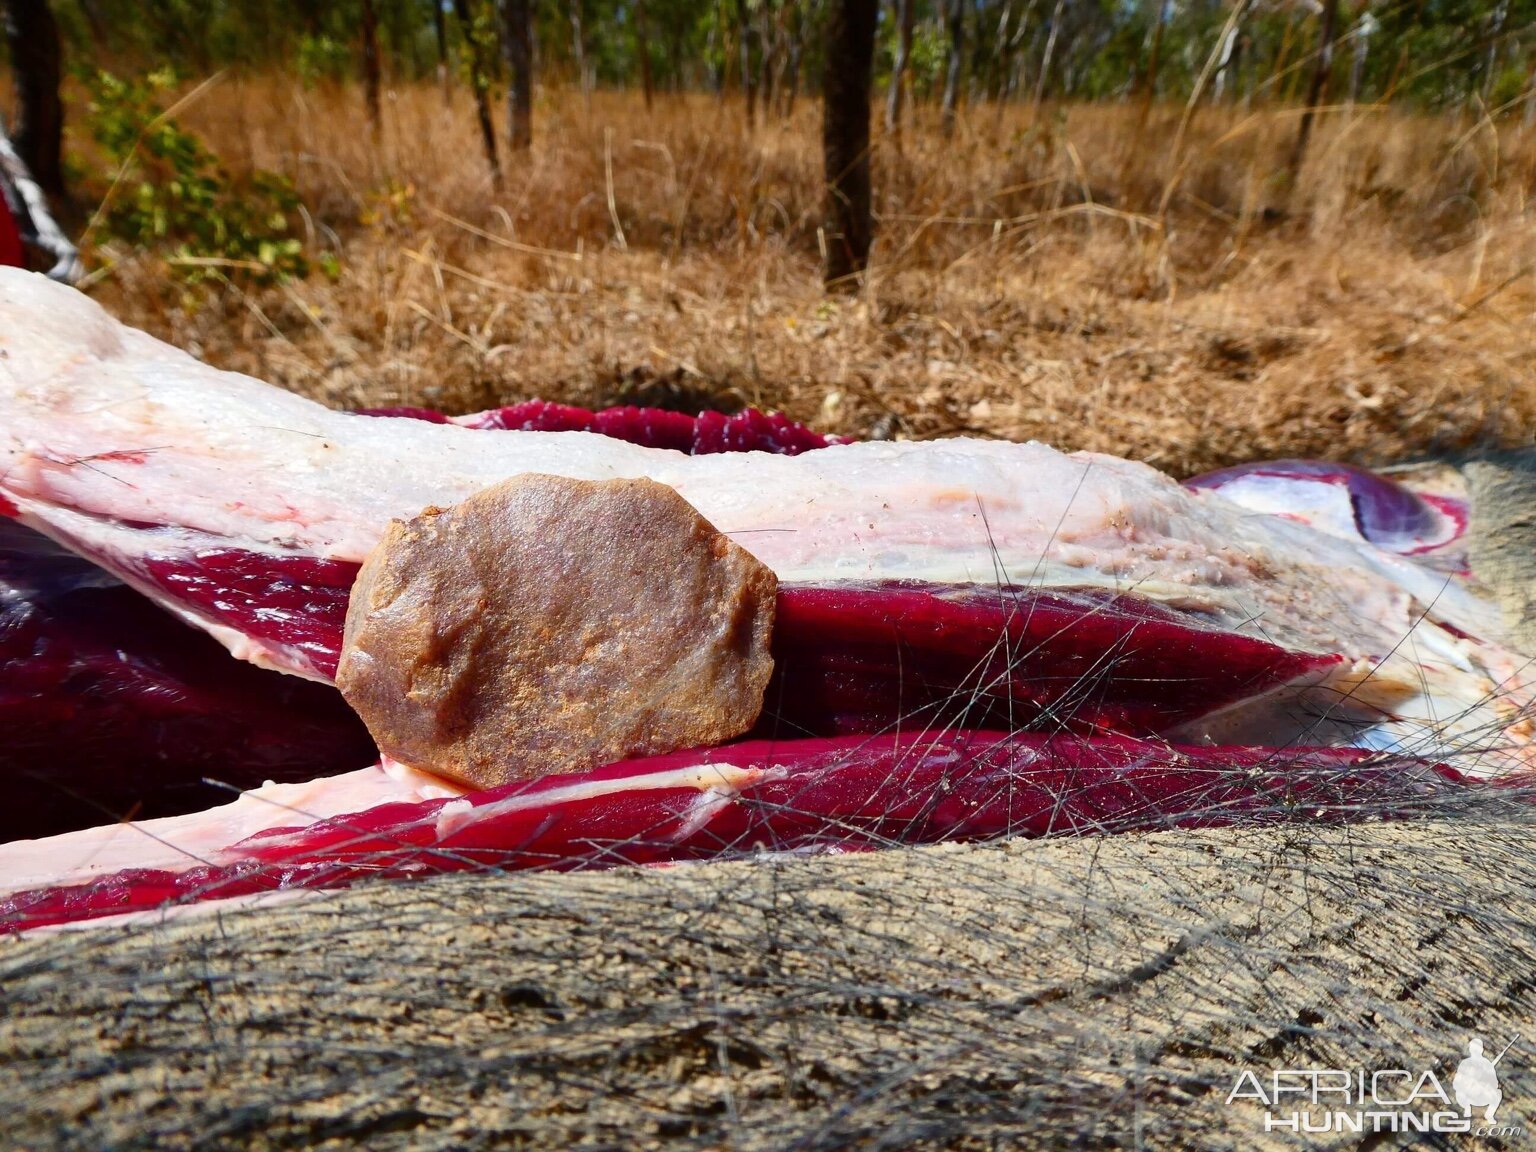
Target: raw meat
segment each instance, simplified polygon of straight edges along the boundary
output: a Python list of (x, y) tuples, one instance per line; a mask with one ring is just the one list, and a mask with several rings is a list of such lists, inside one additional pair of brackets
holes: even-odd
[(11, 521), (0, 520), (0, 768), (6, 775), (9, 801), (0, 811), (0, 840), (44, 836), (61, 830), (133, 817), (151, 817), (209, 806), (269, 780), (298, 781), (368, 765), (377, 755), (361, 723), (333, 690), (233, 661), (212, 639), (174, 619), (103, 571)]
[[(1440, 555), (1461, 531), (1454, 507), (1380, 488), (1369, 475), (1286, 462), (1278, 476), (1222, 478), (1196, 492), (1129, 461), (996, 442), (830, 445), (801, 454), (702, 455), (697, 421), (683, 452), (577, 431), (520, 431), (505, 425), (564, 421), (562, 411), (480, 418), (375, 419), (330, 411), (248, 379), (209, 369), (35, 278), (0, 272), (0, 514), (15, 516), (115, 574), (244, 658), (324, 682), (332, 678), (356, 567), (390, 522), (530, 471), (588, 479), (648, 477), (673, 488), (783, 579), (762, 736), (778, 736), (461, 796), (397, 765), (351, 773), (299, 789), (265, 788), (204, 816), (0, 848), (27, 886), (0, 906), (13, 929), (197, 899), (478, 867), (583, 867), (696, 859), (757, 850), (845, 850), (898, 842), (1223, 823), (1403, 817), (1485, 789), (1466, 775), (1510, 773), (1530, 763), (1530, 687), (1495, 606)], [(611, 428), (652, 444), (673, 425), (626, 417)], [(1275, 502), (1272, 480), (1308, 494), (1300, 513)]]
[(283, 889), (341, 887), (365, 878), (406, 878), (447, 871), (524, 868), (574, 869), (706, 859), (763, 851), (861, 850), (893, 844), (1255, 823), (1405, 818), (1479, 789), (1447, 768), (1366, 760), (1363, 753), (1341, 750), (1189, 749), (1119, 738), (1049, 738), (974, 731), (920, 736), (752, 743), (628, 762), (573, 776), (555, 776), (464, 796), (378, 805), (365, 812), (266, 828), (222, 851), (104, 876), (84, 883), (12, 893), (0, 900), (0, 931), (15, 931), (192, 901), (237, 897)]
[(449, 417), (430, 409), (412, 408), (360, 409), (362, 415), (404, 417), (477, 429), (555, 432), (560, 431), (593, 432), (646, 447), (675, 450), (694, 455), (747, 451), (766, 451), (789, 456), (843, 442), (840, 438), (821, 435), (777, 413), (765, 413), (749, 408), (732, 415), (707, 410), (695, 416), (654, 408), (619, 406), (596, 411), (537, 399), (465, 416)]
[(1197, 476), (1185, 482), (1192, 489), (1216, 491), (1247, 508), (1299, 520), (1327, 533), (1346, 538), (1361, 538), (1385, 550), (1403, 554), (1426, 553), (1456, 541), (1466, 529), (1467, 509), (1464, 501), (1418, 494), (1388, 478), (1354, 466), (1314, 460), (1280, 460), (1231, 467)]

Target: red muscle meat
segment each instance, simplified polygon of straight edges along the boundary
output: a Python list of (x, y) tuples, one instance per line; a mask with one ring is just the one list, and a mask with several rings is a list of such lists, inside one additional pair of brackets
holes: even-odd
[(450, 423), (473, 429), (537, 431), (587, 431), (646, 447), (676, 450), (697, 456), (725, 452), (758, 451), (793, 455), (843, 442), (842, 438), (819, 434), (779, 413), (764, 413), (750, 407), (732, 415), (708, 410), (696, 416), (657, 408), (622, 406), (594, 410), (540, 400), (532, 400), (451, 419), (436, 410), (413, 407), (360, 409), (362, 415), (411, 418), (439, 424)]
[(387, 805), (293, 829), (274, 829), (249, 838), (214, 860), (183, 871), (128, 871), (80, 885), (16, 893), (0, 900), (0, 931), (12, 931), (182, 903), (295, 888), (333, 888), (372, 878), (403, 878), (463, 870), (581, 869), (719, 858), (765, 851), (855, 850), (947, 840), (983, 840), (1008, 835), (1049, 836), (1164, 828), (1410, 817), (1450, 795), (1474, 796), (1482, 789), (1446, 767), (1383, 761), (1358, 750), (1322, 749), (1184, 748), (1124, 738), (1047, 737), (972, 731), (913, 736), (749, 743), (627, 762), (576, 775), (550, 777), (451, 799)]
[[(1201, 626), (1191, 617), (1135, 597), (1096, 589), (1068, 590), (890, 583), (781, 586), (773, 646), (778, 669), (765, 699), (764, 735), (793, 736), (881, 732), (897, 727), (983, 726), (1153, 735), (1298, 680), (1317, 680), (1341, 662), (1337, 656), (1296, 653), (1252, 637)], [(142, 567), (161, 589), (213, 619), (256, 638), (300, 649), (317, 672), (334, 677), (350, 588), (358, 567), (351, 563), (227, 550), (204, 550), (192, 562), (149, 555)]]
[(6, 202), (4, 195), (0, 193), (0, 265), (16, 267), (26, 267), (25, 254), (19, 229), (14, 216)]
[(94, 566), (11, 521), (0, 520), (0, 770), (5, 772), (10, 800), (0, 812), (0, 840), (31, 838), (132, 816), (149, 817), (191, 811), (230, 800), (233, 790), (256, 787), (266, 780), (299, 781), (370, 764), (377, 754), (361, 723), (333, 689), (235, 661), (211, 636), (180, 622)]

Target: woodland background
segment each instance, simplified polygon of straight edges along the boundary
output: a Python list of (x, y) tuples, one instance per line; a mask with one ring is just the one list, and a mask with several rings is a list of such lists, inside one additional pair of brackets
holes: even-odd
[[(1408, 0), (1404, 3), (1117, 0), (693, 0), (251, 2), (6, 0), (11, 77), (0, 106), (88, 259), (86, 289), (115, 313), (206, 358), (338, 404), (421, 404), (458, 412), (535, 396), (593, 404), (780, 408), (823, 429), (865, 436), (993, 435), (1119, 452), (1183, 474), (1255, 456), (1322, 455), (1378, 463), (1492, 443), (1527, 444), (1536, 428), (1536, 237), (1530, 200), (1536, 173), (1536, 0)], [(850, 266), (837, 183), (859, 161), (869, 165), (871, 253)], [(868, 84), (848, 47), (866, 26), (873, 49)], [(862, 110), (869, 143), (847, 151)]]

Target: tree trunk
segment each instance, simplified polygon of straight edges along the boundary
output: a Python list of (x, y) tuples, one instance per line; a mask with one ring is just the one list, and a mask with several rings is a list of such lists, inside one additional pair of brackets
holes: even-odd
[(468, 0), (454, 0), (454, 8), (466, 41), (470, 58), (472, 82), (484, 150), (496, 186), (501, 187), (502, 175), (498, 158), (489, 95), (490, 81), (480, 42), (475, 35), (473, 14)]
[(93, 48), (99, 53), (103, 53), (108, 49), (110, 41), (106, 18), (101, 9), (100, 0), (79, 0), (79, 8), (86, 22)]
[(579, 87), (585, 102), (590, 108), (590, 101), (582, 9), (581, 2), (571, 2), (569, 10), (569, 18), (572, 29), (573, 54), (578, 74)]
[(438, 56), (437, 72), (445, 106), (450, 105), (450, 78), (448, 45), (445, 12), (441, 0), (430, 0), (432, 8)]
[(0, 206), (10, 201), (9, 192), (15, 192), (14, 201), (9, 204), (24, 239), (50, 255), (54, 262), (47, 273), (50, 278), (69, 284), (77, 283), (84, 272), (77, 250), (54, 221), (45, 196), (10, 143), (0, 124)]
[[(706, 46), (706, 54), (711, 62), (710, 66), (713, 70), (715, 91), (724, 98), (730, 84), (731, 70), (731, 59), (730, 42), (725, 30), (729, 27), (726, 0), (717, 0), (716, 9), (716, 19), (710, 24)], [(719, 40), (718, 55), (712, 50), (717, 36)]]
[(361, 0), (361, 30), (365, 99), (371, 130), (377, 139), (382, 129), (381, 100), (381, 73), (377, 29), (377, 16), (374, 0)]
[(1231, 70), (1236, 57), (1236, 48), (1240, 32), (1239, 28), (1234, 25), (1223, 38), (1218, 64), (1214, 78), (1212, 92), (1213, 102), (1219, 104), (1223, 102)]
[(1378, 26), (1377, 22), (1370, 12), (1366, 11), (1360, 17), (1357, 23), (1353, 58), (1352, 62), (1350, 80), (1349, 102), (1353, 104), (1358, 102), (1362, 88), (1364, 72), (1368, 57), (1369, 43)]
[(1018, 58), (1018, 50), (1024, 39), (1035, 5), (1035, 0), (1028, 0), (1021, 15), (1015, 21), (1012, 16), (1013, 6), (1011, 2), (1005, 5), (999, 21), (997, 36), (996, 55), (998, 112), (1001, 116), (1002, 105), (1010, 99), (1019, 86), (1022, 72)]
[(792, 117), (798, 93), (804, 48), (804, 22), (798, 0), (792, 0), (789, 20), (787, 73), (781, 115), (786, 121)]
[(1038, 118), (1044, 97), (1052, 64), (1055, 49), (1059, 36), (1059, 30), (1064, 8), (1064, 0), (1057, 0), (1050, 21), (1050, 26), (1038, 75), (1032, 105), (1032, 118)]
[(888, 93), (886, 112), (886, 128), (899, 142), (900, 138), (903, 90), (912, 48), (915, 8), (914, 0), (895, 0), (898, 35), (896, 55), (894, 60)]
[(736, 4), (740, 66), (740, 76), (745, 102), (746, 127), (750, 130), (754, 127), (756, 114), (757, 77), (753, 62), (753, 43), (756, 31), (750, 15), (746, 0), (737, 0)]
[(774, 105), (775, 93), (774, 87), (775, 73), (779, 50), (772, 0), (763, 0), (759, 9), (759, 24), (758, 41), (759, 47), (758, 90), (759, 102), (765, 119), (769, 116)]
[(513, 152), (526, 150), (531, 146), (532, 136), (531, 118), (533, 62), (532, 57), (532, 5), (530, 0), (501, 0), (500, 11), (503, 27), (503, 50), (509, 73), (508, 103), (509, 123), (509, 147)]
[(875, 34), (880, 0), (832, 0), (828, 7), (826, 53), (823, 80), (824, 105), (823, 140), (828, 209), (826, 228), (827, 261), (823, 280), (830, 291), (855, 287), (857, 277), (865, 270), (872, 238), (870, 144), (871, 93)]
[(636, 42), (636, 50), (639, 61), (645, 106), (648, 113), (653, 105), (654, 87), (644, 0), (635, 0), (634, 9), (634, 22)]
[(1331, 70), (1337, 17), (1338, 0), (1323, 0), (1319, 38), (1319, 45), (1294, 148), (1289, 168), (1293, 183), (1299, 172), (1303, 162), (1315, 118), (1315, 111), (1325, 91)]
[(671, 91), (675, 94), (683, 90), (685, 86), (685, 72), (688, 67), (685, 63), (686, 56), (684, 46), (685, 30), (674, 23), (668, 38), (668, 56), (670, 73), (669, 82)]
[(944, 14), (948, 32), (949, 46), (945, 85), (941, 108), (941, 125), (943, 136), (948, 139), (953, 135), (963, 62), (964, 36), (964, 0), (945, 0)]
[(1155, 99), (1156, 87), (1162, 42), (1166, 24), (1168, 0), (1158, 0), (1158, 10), (1148, 54), (1148, 63), (1142, 78), (1143, 102), (1142, 121), (1144, 125), (1152, 103)]
[(1522, 127), (1529, 132), (1536, 124), (1536, 55), (1533, 55), (1532, 62), (1528, 70), (1523, 96), (1524, 108), (1522, 119)]
[(63, 177), (62, 156), (64, 110), (60, 94), (62, 54), (58, 27), (47, 0), (5, 0), (5, 26), (16, 93), (17, 115), (14, 137), (15, 147), (38, 184), (47, 194), (62, 200), (66, 194)]
[(1490, 20), (1487, 36), (1488, 42), (1482, 86), (1482, 98), (1485, 103), (1490, 99), (1497, 72), (1498, 58), (1508, 14), (1507, 0), (1501, 0), (1495, 7)]

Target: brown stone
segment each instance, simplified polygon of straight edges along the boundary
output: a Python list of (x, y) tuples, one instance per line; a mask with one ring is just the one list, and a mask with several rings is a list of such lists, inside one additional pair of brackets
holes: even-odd
[(754, 724), (773, 665), (769, 649), (777, 584), (772, 572), (714, 528), (671, 488), (648, 480), (585, 481), (533, 474), (515, 477), (447, 509), (429, 508), (408, 522), (394, 521), (363, 567), (353, 589), (337, 683), (385, 753), (405, 763), (483, 787), (730, 739)]

